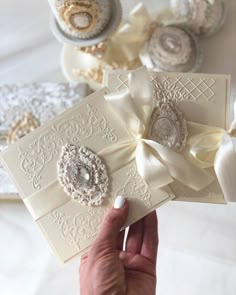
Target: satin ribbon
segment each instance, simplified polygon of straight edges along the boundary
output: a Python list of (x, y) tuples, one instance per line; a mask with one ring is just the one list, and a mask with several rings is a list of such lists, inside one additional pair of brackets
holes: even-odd
[(129, 62), (136, 60), (139, 56), (140, 51), (147, 40), (148, 40), (150, 27), (152, 20), (149, 14), (143, 4), (139, 3), (130, 13), (129, 18), (129, 22), (122, 25), (113, 38), (112, 43), (120, 49)]
[(189, 152), (193, 157), (197, 164), (199, 166), (203, 168), (209, 168), (213, 167), (215, 171), (217, 178), (222, 190), (225, 197), (226, 201), (231, 202), (236, 202), (236, 155), (233, 143), (231, 138), (228, 132), (224, 129), (197, 124), (192, 122), (188, 122), (189, 130), (194, 130), (197, 135), (191, 136), (188, 140), (188, 145), (191, 147)]
[(233, 108), (234, 110), (234, 117), (230, 127), (229, 132), (230, 135), (235, 137), (236, 135), (236, 99), (235, 99)]
[[(153, 90), (149, 74), (146, 68), (143, 67), (129, 74), (129, 90), (106, 95), (105, 98), (122, 120), (133, 137), (131, 141), (117, 144), (98, 153), (104, 156), (114, 172), (135, 158), (138, 172), (150, 186), (157, 188), (161, 188), (171, 183), (175, 180), (197, 191), (199, 191), (206, 187), (215, 180), (214, 174), (210, 172), (208, 168), (214, 167), (218, 179), (225, 197), (229, 201), (236, 201), (235, 197), (232, 193), (236, 188), (235, 181), (232, 181), (232, 186), (229, 190), (227, 179), (236, 179), (236, 173), (232, 168), (228, 171), (230, 162), (235, 163), (236, 157), (231, 139), (225, 130), (194, 123), (188, 122), (189, 131), (191, 135), (188, 140), (186, 150), (189, 152), (178, 153), (162, 145), (147, 138), (150, 117), (153, 109)], [(225, 158), (229, 159), (226, 166)]]
[[(124, 121), (124, 127), (128, 129), (131, 135), (131, 139), (125, 142), (119, 142), (108, 148), (106, 148), (98, 153), (105, 161), (111, 175), (118, 170), (128, 164), (135, 159), (136, 161), (138, 173), (152, 188), (162, 189), (176, 180), (185, 185), (197, 191), (206, 187), (217, 178), (226, 200), (236, 202), (236, 155), (231, 138), (225, 129), (198, 124), (193, 122), (188, 122), (188, 132), (189, 134), (186, 147), (180, 154), (162, 145), (147, 138), (150, 117), (153, 110), (153, 90), (149, 74), (146, 68), (143, 67), (129, 74), (129, 90), (107, 95), (105, 98), (121, 119), (121, 125)], [(64, 192), (55, 175), (55, 180), (46, 187), (23, 200), (36, 221), (48, 213), (71, 200)], [(210, 172), (213, 170), (207, 168), (214, 168), (215, 174)]]

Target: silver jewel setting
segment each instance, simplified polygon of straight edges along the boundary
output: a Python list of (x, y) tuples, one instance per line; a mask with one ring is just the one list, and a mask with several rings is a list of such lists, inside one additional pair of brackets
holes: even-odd
[(109, 185), (109, 180), (106, 167), (98, 156), (87, 148), (83, 146), (75, 147), (77, 146), (70, 144), (66, 144), (62, 149), (62, 153), (60, 159), (58, 163), (58, 176), (59, 182), (63, 187), (65, 192), (74, 200), (84, 205), (91, 206), (100, 206), (104, 200), (107, 196)]
[(152, 140), (161, 144), (175, 151), (181, 151), (186, 144), (188, 134), (187, 125), (186, 121), (182, 113), (174, 104), (168, 103), (163, 103), (160, 107), (156, 107), (153, 111), (150, 122), (149, 132), (148, 137)]

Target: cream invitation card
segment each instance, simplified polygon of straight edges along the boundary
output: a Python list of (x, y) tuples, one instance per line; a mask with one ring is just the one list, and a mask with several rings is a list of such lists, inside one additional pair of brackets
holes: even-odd
[(92, 244), (100, 227), (104, 217), (113, 204), (115, 198), (120, 194), (129, 200), (130, 209), (126, 224), (128, 226), (171, 199), (217, 203), (225, 203), (227, 198), (231, 197), (232, 191), (221, 171), (225, 171), (225, 154), (230, 162), (234, 159), (230, 138), (226, 131), (227, 125), (229, 83), (228, 76), (180, 74), (150, 74), (144, 67), (130, 73), (124, 72), (114, 72), (108, 73), (106, 81), (108, 87), (93, 94), (44, 125), (22, 138), (2, 152), (0, 159), (16, 186), (22, 199), (56, 255), (64, 262), (87, 251)]
[(122, 142), (129, 140), (131, 136), (121, 121), (105, 100), (104, 95), (108, 91), (104, 89), (93, 94), (69, 110), (63, 113), (50, 122), (21, 139), (2, 153), (2, 163), (8, 171), (18, 190), (23, 200), (51, 246), (55, 254), (64, 262), (78, 254), (82, 254), (93, 242), (106, 213), (112, 205), (116, 196), (121, 194), (129, 199), (130, 207), (130, 213), (126, 225), (133, 223), (165, 202), (174, 197), (170, 189), (161, 190), (149, 187), (145, 181), (140, 177), (137, 171), (135, 161), (128, 162), (125, 166), (112, 172), (105, 157), (101, 157), (106, 166), (109, 177), (108, 193), (106, 198), (100, 206), (91, 206), (85, 205), (71, 198), (64, 190), (63, 186), (59, 184), (58, 171), (58, 166), (62, 153), (62, 148), (69, 144), (75, 147), (84, 146), (97, 155), (104, 149)]
[[(184, 73), (164, 73), (151, 72), (150, 78), (154, 88), (154, 105), (156, 105), (159, 101), (168, 100), (178, 104), (179, 109), (181, 110), (188, 121), (206, 125), (219, 127), (227, 130), (229, 126), (230, 92), (230, 77), (226, 75), (200, 74)], [(222, 191), (217, 180), (198, 192), (187, 187), (181, 184), (176, 181), (170, 185), (176, 196), (175, 201), (188, 201), (195, 202), (218, 203), (225, 203), (225, 199), (222, 193)], [(107, 71), (104, 76), (104, 86), (108, 87), (109, 91), (114, 92), (120, 91), (128, 89), (129, 83), (128, 79), (129, 71)]]

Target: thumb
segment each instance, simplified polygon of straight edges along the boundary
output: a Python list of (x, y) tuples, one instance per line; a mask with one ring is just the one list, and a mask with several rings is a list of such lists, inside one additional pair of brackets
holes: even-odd
[(105, 218), (101, 229), (99, 233), (95, 242), (96, 247), (100, 246), (98, 245), (101, 244), (105, 245), (104, 244), (108, 245), (113, 248), (115, 249), (118, 236), (121, 229), (125, 223), (128, 213), (128, 203), (126, 199), (121, 196), (118, 196), (115, 201), (113, 207), (110, 211)]

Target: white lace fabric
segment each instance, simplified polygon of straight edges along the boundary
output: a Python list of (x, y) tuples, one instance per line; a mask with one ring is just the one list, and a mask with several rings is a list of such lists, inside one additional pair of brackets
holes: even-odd
[[(32, 114), (39, 122), (40, 125), (42, 125), (66, 109), (73, 106), (74, 104), (79, 102), (81, 98), (85, 97), (88, 93), (87, 85), (83, 84), (55, 83), (34, 83), (30, 84), (5, 84), (0, 86), (0, 136), (0, 150), (3, 150), (7, 145), (7, 135), (10, 129), (20, 120), (24, 117), (26, 113)], [(6, 171), (0, 165), (0, 198), (15, 198), (11, 195), (17, 194), (17, 190), (10, 180)]]

